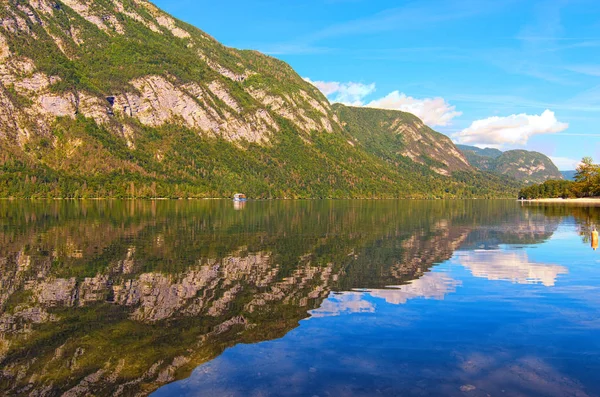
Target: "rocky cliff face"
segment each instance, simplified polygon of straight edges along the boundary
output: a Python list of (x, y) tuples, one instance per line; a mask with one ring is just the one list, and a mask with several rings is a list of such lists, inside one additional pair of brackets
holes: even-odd
[(563, 176), (551, 159), (541, 153), (537, 152), (522, 150), (513, 150), (502, 152), (496, 149), (484, 149), (463, 145), (459, 145), (458, 147), (472, 165), (479, 169), (496, 173), (503, 175), (507, 175), (525, 183), (541, 183), (550, 179), (563, 179)]
[(496, 172), (511, 176), (526, 183), (540, 183), (550, 179), (555, 179), (562, 180), (563, 176), (553, 162), (548, 157), (541, 153), (522, 150), (512, 150), (502, 153), (504, 154), (497, 159)]
[[(352, 120), (341, 120), (348, 112), (335, 111), (318, 89), (298, 76), (287, 64), (254, 51), (241, 51), (225, 47), (207, 34), (173, 18), (145, 0), (33, 0), (27, 1), (7, 0), (0, 8), (0, 164), (5, 170), (0, 196), (92, 196), (141, 197), (227, 196), (240, 189), (257, 197), (364, 197), (376, 193), (383, 196), (420, 195), (433, 189), (408, 187), (402, 179), (402, 173), (376, 153), (348, 138), (341, 126), (358, 125)], [(376, 132), (401, 137), (402, 146), (395, 149), (412, 172), (423, 173), (432, 170), (450, 185), (462, 182), (449, 178), (455, 170), (471, 171), (470, 166), (446, 137), (429, 130), (417, 118), (398, 112), (386, 112), (385, 123)], [(369, 123), (359, 123), (361, 130), (354, 137), (373, 132)]]
[[(271, 135), (280, 129), (273, 117), (281, 116), (303, 131), (320, 130), (332, 132), (336, 122), (327, 102), (318, 91), (298, 78), (289, 67), (257, 53), (244, 53), (223, 47), (207, 35), (175, 20), (148, 2), (140, 0), (96, 1), (73, 0), (63, 1), (39, 0), (27, 2), (5, 2), (0, 23), (0, 79), (2, 86), (0, 100), (3, 104), (1, 133), (23, 147), (34, 134), (51, 135), (52, 125), (57, 116), (75, 119), (79, 115), (90, 118), (110, 129), (112, 133), (133, 141), (137, 125), (157, 127), (167, 124), (178, 124), (209, 136), (218, 136), (230, 141), (268, 142)], [(77, 64), (90, 57), (91, 47), (100, 46), (100, 52), (117, 43), (135, 43), (135, 32), (154, 35), (154, 40), (169, 41), (182, 49), (204, 74), (198, 78), (183, 78), (172, 73), (146, 74), (142, 70), (129, 72), (130, 77), (114, 88), (100, 81), (77, 84), (63, 71), (41, 64), (39, 57), (48, 55), (61, 62)], [(280, 71), (290, 83), (282, 93), (272, 93), (278, 89), (277, 77), (269, 73), (274, 69)], [(45, 49), (46, 54), (32, 54), (16, 45), (37, 46), (42, 43), (52, 49)], [(86, 68), (104, 67), (87, 63)], [(278, 68), (268, 69), (271, 63), (277, 63)], [(75, 78), (90, 78), (83, 73)], [(241, 105), (237, 97), (242, 97), (245, 103)], [(263, 78), (268, 84), (258, 83)], [(118, 68), (125, 65), (107, 65)], [(159, 53), (148, 55), (159, 57)]]

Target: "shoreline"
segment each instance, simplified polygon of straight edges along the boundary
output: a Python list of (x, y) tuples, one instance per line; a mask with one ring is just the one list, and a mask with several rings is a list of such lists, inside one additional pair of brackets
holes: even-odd
[[(0, 201), (209, 201), (232, 200), (232, 197), (212, 197), (202, 198), (198, 197), (178, 198), (167, 198), (163, 197), (149, 198), (122, 198), (106, 197), (84, 198), (42, 198), (20, 197), (16, 198), (10, 197), (0, 197)], [(329, 198), (249, 198), (248, 201), (308, 201), (329, 200), (333, 201), (340, 200), (371, 201), (383, 201), (387, 200), (406, 201), (440, 201), (479, 200), (483, 201), (490, 200), (515, 200), (514, 197), (478, 198), (476, 197), (470, 198), (382, 198)], [(523, 200), (526, 201), (533, 201), (531, 200)]]
[(596, 198), (550, 198), (534, 199), (518, 200), (522, 202), (535, 203), (548, 203), (571, 204), (600, 205), (600, 197)]

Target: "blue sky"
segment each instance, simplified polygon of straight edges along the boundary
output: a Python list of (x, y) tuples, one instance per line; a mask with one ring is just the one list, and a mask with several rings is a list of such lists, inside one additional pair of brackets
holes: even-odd
[(324, 0), (280, 1), (268, 0), (215, 2), (191, 0), (154, 0), (155, 4), (176, 17), (196, 26), (226, 45), (238, 48), (259, 50), (288, 62), (298, 73), (318, 86), (332, 100), (356, 105), (399, 109), (413, 112), (435, 129), (449, 136), (456, 142), (509, 149), (518, 148), (541, 151), (553, 158), (561, 170), (573, 169), (582, 156), (591, 156), (600, 161), (600, 4), (597, 0), (544, 1), (526, 0), (426, 0), (412, 1)]

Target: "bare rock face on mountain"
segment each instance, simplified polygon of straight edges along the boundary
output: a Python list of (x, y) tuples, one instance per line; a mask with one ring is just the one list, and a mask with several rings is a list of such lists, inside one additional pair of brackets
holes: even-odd
[[(282, 62), (254, 51), (242, 51), (225, 47), (204, 32), (171, 17), (146, 0), (28, 0), (6, 0), (0, 7), (0, 165), (5, 170), (0, 197), (89, 197), (93, 196), (138, 197), (227, 196), (240, 189), (256, 197), (420, 197), (427, 195), (445, 196), (447, 191), (463, 191), (464, 180), (453, 178), (454, 171), (474, 171), (446, 136), (433, 132), (414, 116), (388, 110), (380, 115), (384, 124), (378, 126), (346, 119), (350, 111), (335, 111), (322, 93)], [(400, 136), (402, 145), (391, 149), (405, 162), (400, 169), (368, 145), (355, 145), (362, 135), (373, 134)], [(431, 172), (438, 190), (409, 182), (408, 174), (422, 175)], [(489, 190), (503, 192), (510, 191), (497, 184), (473, 193), (483, 195)], [(350, 123), (361, 128), (344, 131)]]
[[(75, 118), (80, 114), (108, 127), (111, 132), (118, 134), (125, 125), (134, 125), (138, 122), (146, 126), (157, 127), (169, 124), (181, 125), (208, 136), (218, 136), (230, 141), (268, 142), (271, 135), (279, 129), (271, 113), (285, 117), (300, 129), (333, 130), (334, 121), (328, 103), (314, 87), (304, 83), (285, 65), (281, 72), (298, 87), (290, 86), (284, 96), (271, 93), (272, 84), (255, 84), (251, 81), (241, 87), (239, 83), (252, 76), (271, 78), (269, 68), (255, 67), (256, 59), (269, 64), (277, 61), (256, 53), (242, 53), (222, 46), (208, 36), (175, 20), (146, 1), (95, 1), (71, 0), (60, 2), (39, 0), (30, 2), (8, 2), (2, 11), (0, 26), (0, 57), (3, 63), (0, 75), (4, 95), (27, 98), (12, 119), (23, 135), (40, 134), (50, 135), (55, 117)], [(93, 47), (100, 46), (100, 51), (117, 51), (116, 56), (126, 55), (127, 49), (109, 49), (110, 46), (133, 45), (138, 35), (145, 35), (148, 42), (171, 42), (189, 57), (186, 61), (195, 62), (198, 74), (184, 79), (176, 74), (164, 73), (160, 66), (160, 56), (160, 47), (153, 53), (143, 54), (149, 58), (139, 63), (156, 61), (158, 74), (135, 70), (136, 65), (127, 64), (129, 59), (106, 59), (114, 54), (92, 54)], [(114, 84), (107, 83), (102, 74), (117, 73), (126, 66), (132, 68), (123, 74), (132, 77)], [(41, 64), (39, 57), (50, 55), (54, 61), (72, 63), (63, 69)], [(30, 50), (41, 44), (51, 46), (50, 54), (36, 53)], [(88, 69), (115, 68), (111, 71), (93, 70), (89, 73), (77, 71), (79, 65)], [(11, 51), (19, 43), (29, 47)], [(242, 96), (245, 102), (240, 106), (235, 96)], [(6, 121), (1, 127), (4, 131), (10, 127)], [(68, 72), (85, 74), (80, 76), (68, 75)], [(109, 61), (109, 65), (101, 65), (101, 61)], [(265, 107), (273, 105), (273, 112)], [(315, 109), (315, 115), (307, 113)], [(190, 67), (182, 62), (181, 67)]]

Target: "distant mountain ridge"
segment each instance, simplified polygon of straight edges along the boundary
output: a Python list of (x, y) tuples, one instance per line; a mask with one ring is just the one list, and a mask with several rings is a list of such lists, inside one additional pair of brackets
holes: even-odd
[[(331, 106), (323, 94), (282, 61), (253, 51), (243, 51), (225, 47), (207, 34), (168, 15), (146, 0), (7, 0), (0, 13), (0, 197), (227, 197), (240, 190), (253, 198), (402, 197), (420, 198), (513, 196), (519, 185), (475, 170), (448, 138), (431, 130), (415, 117), (395, 111), (366, 111)], [(393, 145), (383, 149), (383, 142)]]
[(477, 147), (464, 145), (457, 145), (457, 147), (466, 157), (471, 165), (481, 170), (509, 176), (525, 183), (540, 183), (550, 179), (555, 179), (562, 180), (563, 176), (551, 159), (542, 153), (532, 151), (520, 150), (510, 150), (505, 152), (492, 148), (488, 148), (482, 149)]
[(494, 148), (481, 148), (472, 146), (457, 144), (456, 147), (464, 153), (465, 151), (472, 152), (480, 156), (493, 158), (497, 158), (501, 156), (503, 152), (498, 149)]
[(570, 170), (566, 171), (561, 171), (561, 173), (563, 177), (563, 179), (573, 181), (575, 180), (575, 176), (576, 172), (575, 170)]

